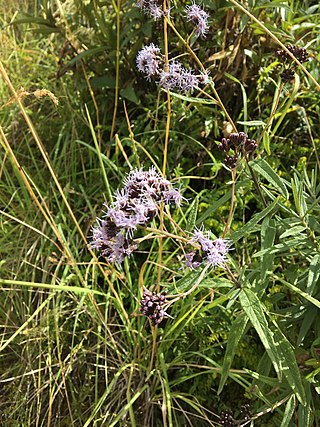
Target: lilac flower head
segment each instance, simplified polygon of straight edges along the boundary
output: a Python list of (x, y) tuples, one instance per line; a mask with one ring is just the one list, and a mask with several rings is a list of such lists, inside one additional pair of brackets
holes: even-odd
[(97, 219), (98, 225), (92, 229), (92, 240), (89, 245), (92, 248), (98, 250), (111, 262), (116, 262), (121, 263), (125, 256), (129, 256), (136, 248), (133, 242), (133, 236), (136, 229), (147, 225), (156, 215), (158, 211), (158, 203), (162, 202), (167, 205), (173, 203), (179, 205), (183, 198), (179, 189), (174, 188), (170, 182), (159, 174), (153, 166), (145, 171), (141, 168), (131, 170), (123, 182), (123, 188), (116, 191), (113, 202), (109, 205), (105, 204), (106, 208), (105, 219)]
[(227, 254), (230, 248), (230, 244), (228, 240), (220, 238), (213, 240), (210, 237), (210, 231), (204, 231), (203, 227), (199, 228), (195, 228), (195, 229), (190, 240), (190, 244), (200, 244), (201, 250), (191, 252), (187, 254), (187, 258), (186, 265), (189, 267), (197, 268), (200, 264), (203, 258), (208, 264), (214, 267), (218, 266), (222, 268), (227, 261)]
[(187, 6), (185, 10), (186, 10), (187, 16), (187, 20), (191, 22), (196, 25), (195, 31), (198, 36), (202, 36), (205, 37), (209, 27), (208, 22), (209, 14), (203, 10), (200, 6), (195, 3), (194, 2), (191, 6)]
[(169, 70), (165, 71), (163, 70), (160, 74), (160, 86), (167, 90), (177, 89), (178, 90), (185, 93), (189, 91), (192, 93), (194, 89), (198, 87), (199, 83), (198, 76), (194, 74), (191, 69), (185, 69), (179, 61), (172, 61), (169, 65)]
[(162, 201), (166, 204), (172, 203), (173, 201), (178, 205), (180, 204), (183, 197), (178, 189), (174, 189), (170, 182), (159, 174), (153, 166), (146, 171), (142, 169), (133, 169), (124, 181), (124, 189), (131, 200), (139, 197), (149, 201), (151, 200), (156, 203)]
[(124, 258), (129, 255), (136, 249), (136, 245), (133, 244), (132, 239), (128, 239), (120, 229), (110, 219), (106, 220), (102, 220), (98, 219), (97, 222), (98, 222), (97, 226), (92, 228), (92, 240), (89, 245), (92, 249), (96, 249), (101, 251), (102, 256), (104, 256), (111, 262), (117, 262), (121, 264)]
[(161, 18), (163, 14), (161, 7), (159, 5), (160, 2), (156, 0), (138, 0), (136, 4), (137, 8), (138, 7), (148, 15), (152, 17), (155, 21)]
[(160, 49), (152, 43), (150, 45), (146, 46), (138, 52), (136, 59), (137, 66), (138, 70), (146, 75), (146, 78), (150, 80), (151, 76), (157, 76), (160, 72), (160, 64), (162, 60), (162, 57), (160, 53)]

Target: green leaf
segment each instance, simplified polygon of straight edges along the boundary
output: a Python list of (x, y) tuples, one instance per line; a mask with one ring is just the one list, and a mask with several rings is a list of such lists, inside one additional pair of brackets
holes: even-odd
[(250, 161), (249, 164), (255, 172), (256, 172), (264, 178), (279, 192), (287, 199), (289, 198), (289, 195), (286, 187), (283, 181), (278, 175), (272, 168), (269, 164), (268, 162), (263, 159), (257, 159), (259, 160)]
[[(261, 228), (261, 251), (269, 250), (273, 247), (276, 231), (275, 222), (268, 217), (266, 217), (263, 221)], [(261, 282), (265, 281), (268, 271), (272, 271), (273, 268), (274, 254), (265, 252), (261, 255), (260, 268), (260, 278)]]
[(293, 291), (297, 293), (304, 298), (310, 302), (317, 307), (320, 308), (320, 301), (315, 298), (311, 296), (307, 293), (303, 291), (297, 287), (288, 282), (277, 276), (274, 276), (276, 279)]
[(284, 414), (280, 427), (288, 427), (289, 424), (293, 414), (295, 407), (295, 395), (292, 395), (287, 402)]
[(46, 289), (58, 292), (72, 292), (78, 294), (93, 294), (103, 296), (107, 295), (94, 289), (87, 288), (83, 288), (78, 286), (72, 286), (60, 284), (55, 284), (41, 283), (24, 281), (20, 281), (12, 279), (0, 279), (0, 286), (7, 285), (22, 287)]
[(199, 202), (199, 197), (197, 196), (193, 201), (189, 209), (189, 213), (186, 226), (186, 231), (193, 231), (193, 230), (195, 226), (197, 217)]
[(277, 347), (281, 362), (281, 370), (292, 390), (295, 394), (300, 403), (304, 405), (306, 404), (306, 397), (299, 369), (297, 365), (296, 358), (292, 347), (290, 343), (285, 336), (280, 330), (276, 324), (275, 325), (276, 329), (274, 331), (274, 340)]
[[(201, 224), (207, 217), (211, 216), (213, 212), (214, 212), (220, 207), (230, 200), (231, 198), (231, 190), (229, 190), (226, 194), (219, 199), (215, 201), (213, 201), (211, 205), (198, 219), (196, 223), (199, 224)], [(235, 191), (240, 187), (238, 182), (235, 187)]]
[(164, 391), (164, 395), (166, 404), (166, 412), (168, 416), (169, 427), (173, 427), (172, 410), (172, 393), (170, 389), (170, 386), (168, 376), (168, 367), (165, 361), (165, 357), (163, 351), (160, 351), (159, 357), (161, 370), (161, 380)]
[(90, 81), (90, 85), (92, 89), (102, 89), (100, 88), (114, 89), (116, 86), (116, 80), (113, 76), (105, 75), (103, 76), (96, 76), (91, 78)]
[(288, 99), (282, 108), (280, 112), (275, 114), (275, 117), (279, 117), (278, 121), (277, 122), (272, 131), (271, 138), (272, 139), (276, 134), (278, 129), (281, 125), (287, 114), (290, 110), (290, 108), (292, 104), (295, 100), (300, 86), (300, 79), (299, 75), (295, 72), (294, 78), (294, 82), (291, 89), (289, 98)]
[(199, 286), (199, 287), (204, 288), (214, 288), (212, 289), (219, 288), (227, 288), (231, 289), (234, 287), (234, 283), (230, 280), (226, 278), (222, 277), (216, 277), (212, 278), (208, 278), (203, 280)]
[[(303, 342), (308, 332), (311, 330), (319, 312), (318, 308), (312, 305), (309, 305), (303, 315), (303, 319), (300, 327), (299, 334), (297, 340), (297, 346), (300, 346)], [(312, 331), (313, 333), (313, 328)]]
[(264, 122), (260, 120), (254, 120), (250, 121), (238, 121), (236, 122), (242, 125), (253, 126), (265, 126), (265, 122)]
[(174, 284), (170, 284), (166, 290), (167, 290), (169, 294), (174, 293), (181, 293), (191, 288), (200, 277), (203, 271), (203, 268), (199, 267), (197, 270), (193, 270), (188, 273), (184, 277), (180, 279)]
[(259, 9), (268, 8), (281, 8), (285, 9), (289, 11), (292, 11), (289, 5), (285, 3), (277, 1), (270, 1), (268, 0), (262, 4), (256, 5), (254, 6), (254, 10)]
[(125, 88), (120, 90), (120, 95), (124, 98), (128, 99), (130, 101), (138, 105), (140, 104), (140, 101), (136, 94), (136, 93), (131, 83)]
[(267, 131), (263, 134), (263, 146), (266, 152), (269, 156), (271, 155), (270, 144), (270, 137)]
[(173, 92), (170, 92), (170, 94), (173, 98), (177, 98), (188, 102), (193, 103), (209, 105), (213, 105), (218, 104), (217, 101), (211, 99), (207, 99), (199, 98), (188, 96)]
[(310, 295), (312, 295), (317, 284), (320, 274), (320, 255), (316, 254), (312, 259), (310, 265), (309, 269), (306, 292)]
[(298, 225), (290, 228), (280, 235), (279, 238), (282, 239), (287, 237), (290, 236), (300, 235), (306, 228), (305, 226)]
[(314, 424), (312, 424), (313, 420), (312, 419), (311, 408), (309, 405), (305, 407), (301, 405), (299, 405), (298, 414), (298, 425), (302, 427), (310, 427)]
[(100, 46), (98, 47), (86, 50), (80, 53), (69, 62), (68, 65), (70, 67), (81, 59), (83, 59), (91, 56), (96, 55), (103, 52), (106, 52), (108, 48), (108, 46)]
[(254, 217), (239, 230), (235, 231), (232, 235), (231, 238), (234, 242), (238, 240), (244, 236), (254, 231), (255, 231), (255, 226), (265, 217), (272, 212), (272, 210), (276, 207), (278, 200), (277, 198), (275, 201), (266, 208), (259, 213), (253, 216)]
[(248, 317), (244, 313), (235, 319), (231, 327), (230, 332), (228, 338), (226, 352), (224, 358), (222, 370), (220, 383), (219, 385), (218, 394), (220, 394), (223, 388), (228, 377), (228, 373), (232, 363), (236, 350), (238, 344), (243, 334), (246, 327), (248, 321)]
[(303, 184), (299, 178), (297, 174), (295, 174), (293, 179), (291, 179), (292, 193), (293, 191), (294, 200), (297, 211), (298, 214), (303, 217), (305, 216), (308, 208), (307, 207), (306, 201), (303, 192)]
[(261, 341), (265, 348), (270, 358), (277, 373), (279, 378), (281, 377), (281, 370), (280, 357), (276, 346), (274, 342), (273, 335), (269, 327), (267, 322), (262, 304), (255, 294), (249, 289), (246, 288), (240, 291), (239, 298), (240, 302), (243, 309), (247, 315), (259, 336)]
[(291, 248), (292, 248), (296, 249), (302, 245), (305, 247), (309, 246), (308, 245), (308, 240), (305, 236), (301, 235), (302, 236), (297, 236), (296, 238), (289, 240), (284, 243), (277, 244), (270, 248), (265, 250), (260, 251), (254, 254), (253, 257), (256, 257), (264, 255), (266, 253), (272, 254), (276, 254), (277, 253), (278, 255), (282, 253), (289, 254)]

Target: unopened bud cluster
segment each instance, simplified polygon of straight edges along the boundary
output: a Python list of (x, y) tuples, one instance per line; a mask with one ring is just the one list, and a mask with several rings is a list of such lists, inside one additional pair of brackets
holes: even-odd
[[(255, 140), (249, 139), (247, 134), (243, 132), (237, 133), (231, 133), (228, 138), (222, 138), (222, 140), (218, 147), (219, 150), (225, 152), (225, 158), (224, 163), (233, 170), (236, 167), (239, 155), (239, 151), (244, 150), (248, 154), (252, 153), (257, 149), (257, 144)], [(230, 150), (232, 150), (233, 154), (230, 153)]]
[[(280, 74), (281, 79), (285, 82), (291, 82), (294, 78), (294, 70), (296, 66), (288, 52), (284, 50), (276, 50), (275, 54), (279, 61), (286, 66)], [(305, 48), (300, 47), (293, 45), (289, 45), (285, 47), (295, 56), (297, 60), (301, 63), (307, 62), (309, 60), (309, 56)]]
[(294, 70), (293, 70), (289, 68), (285, 68), (280, 74), (280, 77), (282, 81), (287, 82), (291, 82), (294, 78), (294, 74), (295, 76)]
[[(297, 60), (301, 63), (307, 62), (309, 58), (309, 56), (305, 48), (300, 47), (293, 45), (289, 45), (285, 47), (295, 56)], [(275, 53), (280, 62), (284, 63), (290, 61), (292, 61), (292, 59), (286, 50), (277, 50)]]
[(235, 420), (231, 412), (221, 412), (219, 422), (220, 425), (226, 427), (232, 427), (241, 425), (244, 423), (249, 422), (252, 417), (250, 410), (250, 406), (249, 404), (245, 404), (241, 406), (240, 413), (240, 420)]
[(228, 427), (233, 427), (237, 425), (237, 424), (230, 412), (221, 412), (220, 417), (219, 423), (221, 426)]
[(144, 315), (148, 317), (151, 321), (153, 326), (159, 324), (164, 318), (169, 316), (168, 315), (163, 308), (166, 302), (166, 292), (158, 293), (149, 291), (147, 288), (144, 288), (143, 296), (140, 303), (139, 311)]

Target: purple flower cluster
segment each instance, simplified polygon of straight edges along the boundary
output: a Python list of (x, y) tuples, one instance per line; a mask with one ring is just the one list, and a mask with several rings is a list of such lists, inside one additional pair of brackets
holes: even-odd
[(163, 14), (163, 12), (160, 6), (161, 4), (161, 0), (160, 2), (156, 0), (138, 0), (136, 4), (137, 8), (138, 7), (145, 13), (151, 17), (155, 20), (157, 20), (161, 18)]
[(137, 247), (133, 242), (131, 238), (126, 236), (126, 233), (120, 228), (116, 227), (114, 223), (109, 219), (104, 220), (98, 219), (98, 225), (92, 229), (92, 240), (89, 247), (100, 251), (102, 256), (105, 256), (109, 262), (115, 262), (122, 263), (125, 257), (130, 255)]
[(203, 10), (200, 6), (194, 3), (191, 5), (186, 7), (187, 19), (188, 21), (194, 23), (192, 24), (196, 25), (195, 31), (198, 36), (202, 36), (205, 37), (205, 36), (208, 31), (209, 26), (208, 23), (209, 14)]
[(229, 252), (230, 244), (228, 240), (220, 238), (213, 240), (210, 237), (210, 232), (202, 229), (198, 229), (196, 228), (193, 233), (189, 243), (194, 244), (199, 244), (201, 248), (200, 250), (194, 250), (190, 252), (186, 255), (186, 263), (187, 267), (198, 268), (203, 261), (209, 264), (213, 267), (223, 267), (227, 261), (227, 253)]
[(192, 92), (202, 84), (208, 83), (208, 75), (204, 73), (196, 75), (192, 69), (183, 67), (183, 66), (179, 61), (173, 60), (169, 63), (168, 67), (165, 67), (164, 58), (158, 47), (152, 43), (148, 46), (145, 46), (142, 50), (138, 52), (136, 60), (138, 70), (147, 76), (145, 77), (149, 80), (153, 77), (157, 80), (161, 87), (167, 90), (175, 89), (183, 93)]
[(158, 209), (158, 203), (173, 204), (179, 205), (183, 198), (179, 189), (174, 188), (170, 182), (164, 178), (152, 167), (145, 171), (141, 168), (132, 170), (125, 178), (123, 188), (116, 191), (114, 201), (110, 206), (106, 205), (106, 212), (105, 219), (97, 219), (97, 226), (92, 229), (92, 240), (89, 247), (99, 250), (110, 262), (116, 262), (121, 263), (125, 257), (130, 255), (137, 247), (133, 241), (133, 235), (138, 226), (145, 226), (156, 216)]
[(152, 43), (148, 46), (145, 46), (142, 50), (138, 52), (136, 59), (137, 67), (139, 71), (145, 74), (147, 79), (150, 80), (151, 76), (158, 76), (160, 73), (160, 66), (163, 61), (163, 57), (160, 53), (160, 49)]
[(198, 76), (194, 74), (193, 70), (184, 68), (182, 64), (178, 61), (173, 61), (169, 64), (169, 68), (166, 72), (164, 69), (160, 74), (160, 86), (167, 90), (175, 89), (181, 92), (185, 93), (190, 91), (192, 93), (194, 89), (198, 88), (200, 81)]
[(166, 292), (162, 292), (160, 295), (155, 292), (151, 292), (146, 288), (144, 288), (143, 296), (140, 303), (139, 311), (144, 315), (148, 317), (151, 321), (153, 326), (160, 323), (164, 318), (169, 316), (163, 308), (163, 307), (166, 302)]

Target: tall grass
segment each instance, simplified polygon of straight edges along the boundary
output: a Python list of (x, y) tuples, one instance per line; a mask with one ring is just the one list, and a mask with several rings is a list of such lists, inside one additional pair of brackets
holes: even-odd
[[(305, 0), (294, 2), (232, 1), (203, 2), (203, 6), (210, 14), (210, 30), (206, 39), (197, 38), (185, 18), (185, 2), (172, 4), (171, 16), (153, 23), (131, 2), (62, 1), (52, 2), (20, 2), (18, 7), (1, 4), (1, 74), (0, 255), (0, 320), (1, 328), (0, 353), (0, 424), (6, 426), (218, 426), (226, 412), (236, 425), (279, 426), (311, 426), (320, 424), (319, 403), (319, 178), (319, 47), (318, 28), (319, 6)], [(131, 168), (155, 165), (180, 189), (187, 201), (178, 208), (163, 209), (150, 225), (138, 250), (120, 266), (109, 262), (88, 247), (96, 217), (103, 216), (103, 202), (111, 203), (113, 195)], [(152, 41), (162, 47), (166, 62), (176, 54), (188, 65), (210, 71), (211, 83), (203, 92), (183, 95), (163, 90), (138, 72), (135, 61), (137, 52)], [(232, 243), (227, 269), (189, 270), (184, 267), (183, 245), (176, 245), (171, 237), (183, 231), (187, 234), (203, 223), (216, 236), (226, 236)], [(170, 308), (170, 317), (155, 327), (138, 312), (144, 286), (185, 295)], [(254, 157), (242, 158), (234, 170), (224, 166), (224, 155), (216, 146), (234, 129), (247, 132), (259, 145)], [(307, 48), (311, 61), (296, 65), (294, 82), (284, 84), (279, 77), (282, 68), (273, 52), (292, 43)]]

